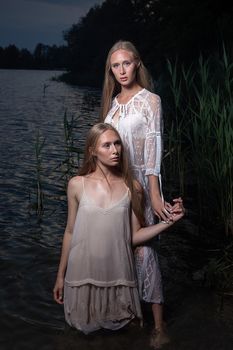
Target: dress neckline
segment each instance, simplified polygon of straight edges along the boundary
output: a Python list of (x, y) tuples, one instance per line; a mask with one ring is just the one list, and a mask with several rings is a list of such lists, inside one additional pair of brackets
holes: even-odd
[(123, 194), (119, 199), (112, 203), (107, 207), (102, 207), (95, 202), (86, 192), (85, 187), (85, 182), (84, 180), (85, 176), (82, 177), (82, 183), (83, 191), (80, 202), (85, 197), (88, 202), (88, 204), (95, 207), (101, 211), (106, 212), (110, 211), (117, 206), (122, 202), (128, 197), (129, 199), (129, 189), (125, 183), (123, 182), (124, 185), (126, 190)]
[(115, 100), (117, 104), (117, 105), (122, 106), (126, 106), (137, 96), (143, 91), (146, 89), (144, 88), (143, 88), (140, 90), (131, 97), (127, 103), (119, 103), (117, 97), (118, 99), (119, 93), (116, 97), (115, 95)]
[(89, 205), (96, 208), (101, 211), (106, 212), (113, 210), (113, 209), (119, 205), (127, 198), (129, 198), (129, 190), (126, 190), (122, 197), (113, 203), (112, 203), (107, 207), (102, 207), (95, 202), (86, 192), (87, 191), (84, 191), (82, 197), (83, 197), (88, 201), (88, 205)]

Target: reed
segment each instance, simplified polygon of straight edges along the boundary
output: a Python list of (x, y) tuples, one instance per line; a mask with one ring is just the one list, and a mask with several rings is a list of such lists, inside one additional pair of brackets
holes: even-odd
[(205, 267), (205, 285), (208, 287), (213, 287), (220, 294), (223, 299), (225, 295), (232, 295), (233, 291), (233, 243), (229, 243), (224, 249), (219, 249), (213, 253), (217, 256), (210, 259), (208, 263)]
[(63, 171), (63, 177), (65, 177), (67, 183), (68, 180), (77, 173), (77, 168), (80, 166), (81, 156), (83, 152), (80, 148), (75, 146), (75, 144), (79, 144), (75, 138), (74, 132), (77, 127), (78, 121), (78, 117), (76, 118), (72, 115), (70, 119), (68, 117), (67, 111), (64, 112), (63, 121), (64, 132), (65, 148), (66, 157), (62, 164), (64, 168)]
[(42, 185), (42, 174), (41, 176), (42, 170), (42, 157), (41, 153), (45, 143), (45, 138), (41, 136), (39, 130), (36, 135), (35, 147), (36, 165), (36, 211), (38, 216), (40, 217), (43, 215), (44, 209), (44, 195)]
[[(54, 176), (53, 171), (59, 172), (59, 176), (62, 181), (63, 185), (63, 190), (66, 189), (68, 180), (77, 173), (77, 168), (79, 167), (82, 156), (83, 151), (78, 147), (73, 145), (78, 143), (74, 136), (74, 131), (78, 126), (78, 119), (76, 119), (72, 116), (69, 120), (66, 110), (63, 118), (64, 133), (65, 147), (65, 159), (53, 169), (50, 169), (50, 173), (46, 177)], [(35, 179), (33, 187), (36, 189), (29, 194), (30, 208), (36, 211), (38, 217), (41, 219), (43, 215), (44, 211), (44, 205), (45, 195), (47, 199), (48, 198), (53, 199), (56, 197), (50, 195), (44, 191), (42, 178), (43, 167), (42, 166), (42, 151), (44, 147), (45, 143), (45, 137), (42, 136), (39, 130), (36, 135), (35, 142), (35, 171)]]
[(170, 184), (170, 186), (174, 186), (174, 179), (176, 179), (176, 183), (175, 185), (180, 195), (184, 195), (185, 193), (187, 174), (190, 168), (189, 155), (189, 150), (187, 146), (187, 132), (190, 123), (189, 118), (189, 111), (188, 107), (191, 100), (189, 92), (194, 76), (191, 66), (186, 72), (182, 66), (182, 71), (179, 70), (178, 60), (176, 60), (173, 65), (170, 60), (168, 63), (168, 70), (171, 78), (170, 83), (171, 97), (169, 104), (171, 103), (170, 111), (167, 116), (168, 122), (165, 129), (165, 135), (167, 135), (167, 140), (165, 150), (165, 168), (169, 168), (166, 178), (166, 182)]
[(174, 114), (171, 118), (168, 134), (169, 138), (168, 151), (170, 158), (170, 167), (172, 175), (179, 179), (180, 190), (184, 192), (189, 180), (193, 179), (197, 190), (198, 210), (201, 222), (216, 223), (224, 226), (226, 234), (233, 233), (233, 176), (232, 172), (233, 160), (233, 104), (232, 100), (233, 88), (233, 77), (232, 73), (233, 65), (229, 60), (224, 48), (222, 56), (215, 64), (215, 71), (212, 70), (212, 63), (209, 59), (204, 60), (201, 55), (195, 70), (193, 67), (186, 68), (175, 63), (168, 62), (168, 69), (171, 77), (172, 107)]

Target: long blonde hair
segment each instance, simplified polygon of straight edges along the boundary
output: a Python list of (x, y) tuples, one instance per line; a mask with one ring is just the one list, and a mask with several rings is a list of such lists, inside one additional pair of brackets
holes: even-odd
[(114, 96), (119, 93), (121, 88), (119, 83), (116, 80), (112, 72), (110, 62), (112, 54), (116, 51), (120, 49), (125, 50), (132, 53), (134, 58), (139, 64), (137, 70), (136, 79), (138, 84), (143, 88), (145, 88), (152, 92), (154, 90), (152, 77), (150, 75), (148, 71), (144, 65), (140, 57), (139, 53), (133, 43), (126, 41), (121, 40), (116, 42), (109, 51), (106, 61), (105, 68), (105, 73), (102, 94), (100, 114), (100, 121), (104, 121), (105, 118), (111, 107), (113, 95)]
[[(108, 130), (114, 131), (121, 141), (120, 136), (118, 132), (111, 124), (103, 123), (97, 123), (90, 129), (87, 135), (84, 154), (84, 159), (82, 167), (78, 170), (78, 175), (83, 176), (91, 173), (95, 171), (97, 166), (96, 158), (93, 154), (93, 151), (95, 151), (98, 141), (101, 135)], [(131, 195), (132, 208), (140, 223), (142, 227), (145, 225), (144, 212), (143, 195), (137, 191), (133, 178), (132, 174), (123, 144), (121, 143), (122, 149), (120, 161), (119, 166), (117, 170), (122, 177), (125, 183), (128, 187), (130, 191)]]

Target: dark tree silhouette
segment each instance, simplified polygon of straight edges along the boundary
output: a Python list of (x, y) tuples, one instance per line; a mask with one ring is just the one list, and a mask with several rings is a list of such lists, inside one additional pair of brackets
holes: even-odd
[(67, 31), (63, 33), (67, 46), (50, 46), (38, 43), (33, 53), (25, 49), (19, 50), (14, 44), (4, 48), (0, 48), (0, 68), (25, 68), (48, 69), (66, 69), (70, 72), (67, 76), (69, 81), (80, 84), (101, 86), (103, 78), (106, 55), (111, 46), (119, 39), (132, 41), (138, 48), (146, 65), (156, 79), (164, 74), (167, 59), (172, 60), (179, 58), (179, 62), (189, 65), (199, 57), (200, 53), (205, 56), (218, 55), (224, 43), (230, 55), (233, 56), (233, 4), (225, 0), (137, 0), (105, 0), (102, 4), (92, 7), (87, 14), (78, 21)]
[(64, 38), (67, 42), (70, 54), (70, 61), (69, 68), (73, 75), (76, 75), (79, 82), (84, 83), (87, 81), (92, 84), (99, 84), (102, 79), (104, 70), (104, 62), (106, 58), (106, 54), (113, 42), (122, 38), (131, 40), (136, 37), (137, 27), (133, 14), (134, 8), (132, 2), (129, 0), (109, 0), (104, 2), (101, 6), (94, 6), (80, 21), (64, 34)]
[(4, 68), (9, 68), (13, 69), (18, 67), (20, 60), (20, 52), (18, 48), (14, 45), (9, 45), (9, 46), (2, 50), (1, 55), (1, 60), (0, 58), (1, 66)]
[(181, 62), (189, 64), (201, 54), (210, 55), (218, 52), (224, 41), (226, 45), (232, 46), (233, 26), (233, 6), (226, 1), (194, 0), (106, 0), (103, 4), (92, 8), (85, 17), (71, 27), (64, 35), (70, 54), (69, 70), (79, 83), (101, 84), (103, 76), (103, 71), (106, 54), (115, 41), (121, 39), (131, 40), (135, 43), (142, 55), (146, 64), (154, 76), (158, 77), (165, 67), (167, 58), (171, 60), (178, 57)]
[(33, 54), (25, 48), (20, 50), (14, 45), (10, 45), (5, 48), (0, 47), (0, 68), (12, 69), (66, 69), (69, 57), (68, 52), (68, 48), (65, 46), (55, 46), (57, 45), (50, 46), (39, 43), (36, 47)]

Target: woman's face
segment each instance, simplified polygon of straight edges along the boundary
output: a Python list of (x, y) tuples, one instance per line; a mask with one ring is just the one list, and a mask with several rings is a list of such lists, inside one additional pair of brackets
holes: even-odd
[(119, 49), (112, 54), (110, 58), (110, 64), (111, 70), (114, 76), (118, 83), (122, 86), (128, 87), (133, 84), (136, 80), (136, 73), (138, 65), (139, 64), (134, 57), (132, 52), (121, 49)]
[(99, 138), (94, 152), (93, 153), (97, 158), (98, 163), (109, 167), (116, 166), (120, 163), (122, 146), (121, 145), (121, 141), (118, 135), (117, 135), (115, 131), (111, 130), (106, 130)]

